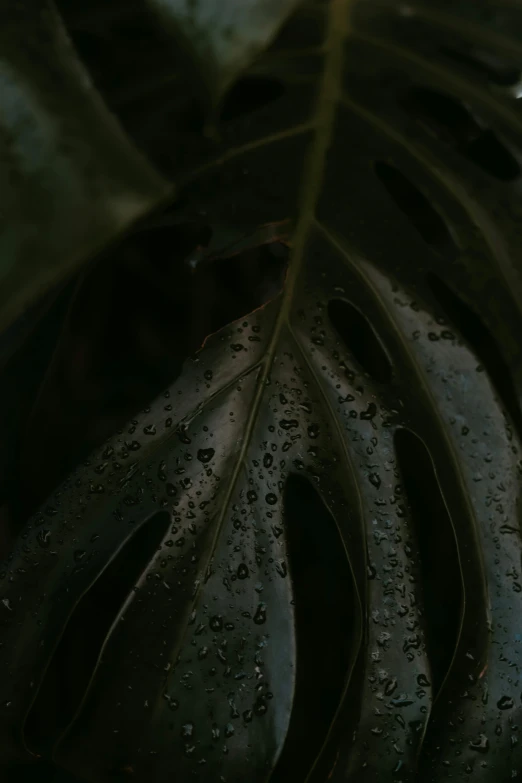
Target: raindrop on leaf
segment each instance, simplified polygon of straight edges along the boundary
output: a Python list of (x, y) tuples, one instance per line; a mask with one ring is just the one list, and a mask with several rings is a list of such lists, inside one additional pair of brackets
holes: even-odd
[(489, 749), (489, 741), (486, 735), (481, 734), (474, 740), (470, 741), (469, 747), (474, 750), (481, 753), (486, 753)]
[(198, 450), (197, 455), (197, 459), (204, 464), (208, 463), (213, 457), (215, 453), (215, 449), (209, 448), (207, 449), (202, 449)]
[(257, 609), (253, 618), (254, 624), (261, 625), (265, 623), (267, 618), (267, 611), (266, 604), (260, 603), (257, 608)]
[(209, 624), (210, 628), (214, 631), (221, 631), (223, 627), (223, 621), (221, 616), (219, 615), (214, 615), (210, 620)]

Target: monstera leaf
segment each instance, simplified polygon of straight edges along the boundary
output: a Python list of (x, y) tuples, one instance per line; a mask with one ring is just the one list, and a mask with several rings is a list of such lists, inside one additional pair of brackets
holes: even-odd
[(150, 0), (150, 6), (164, 24), (190, 48), (213, 104), (217, 105), (234, 80), (271, 41), (287, 18), (297, 7), (300, 0), (223, 0), (218, 4), (197, 0)]
[[(167, 391), (80, 466), (29, 522), (1, 575), (1, 744), (4, 763), (49, 756), (83, 781), (284, 781), (505, 781), (520, 778), (521, 656), (520, 415), (520, 116), (521, 12), (511, 3), (422, 2), (306, 2), (269, 51), (254, 64), (223, 109), (220, 139), (196, 141), (183, 127), (160, 147), (156, 134), (134, 133), (139, 145), (178, 174), (177, 221), (204, 219), (211, 234), (229, 225), (248, 237), (256, 227), (290, 220), (289, 265), (283, 291), (268, 304), (210, 336)], [(138, 111), (122, 120), (131, 134)]]
[(88, 74), (77, 57), (58, 14), (46, 0), (35, 0), (30, 6), (17, 8), (11, 3), (4, 3), (0, 9), (0, 76), (2, 99), (0, 150), (3, 176), (1, 184), (3, 229), (0, 244), (0, 328), (4, 330), (50, 288), (58, 285), (80, 265), (168, 195), (169, 186), (138, 152), (125, 135), (94, 89)]

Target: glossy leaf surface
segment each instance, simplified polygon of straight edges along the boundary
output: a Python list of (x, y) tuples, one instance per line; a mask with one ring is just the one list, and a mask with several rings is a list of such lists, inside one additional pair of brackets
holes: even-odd
[[(510, 781), (522, 775), (518, 735), (521, 709), (520, 362), (520, 112), (514, 79), (522, 60), (516, 33), (522, 26), (516, 7), (435, 2), (420, 5), (334, 0), (307, 4), (244, 79), (283, 87), (248, 111), (225, 105), (220, 141), (152, 150), (151, 135), (135, 132), (140, 144), (174, 170), (182, 168), (179, 217), (188, 220), (204, 211), (209, 227), (240, 226), (247, 237), (255, 226), (292, 220), (291, 261), (282, 295), (210, 337), (169, 389), (73, 474), (28, 525), (6, 567), (1, 585), (1, 665), (8, 673), (0, 694), (2, 753), (39, 752), (88, 781), (157, 780), (241, 781), (444, 781)], [(77, 682), (77, 693), (52, 720), (43, 720), (55, 688)], [(97, 637), (82, 661), (82, 631), (98, 616)], [(70, 672), (45, 667), (54, 658), (81, 662)], [(114, 596), (105, 610), (99, 594)]]

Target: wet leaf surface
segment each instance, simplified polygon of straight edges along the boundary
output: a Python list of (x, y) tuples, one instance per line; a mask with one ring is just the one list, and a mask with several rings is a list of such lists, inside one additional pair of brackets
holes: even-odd
[[(224, 116), (220, 139), (169, 143), (140, 124), (135, 103), (122, 122), (144, 150), (179, 177), (178, 218), (190, 222), (203, 213), (209, 227), (241, 227), (243, 237), (256, 235), (256, 227), (292, 221), (290, 264), (282, 294), (209, 337), (171, 386), (80, 465), (26, 526), (3, 570), (0, 586), (0, 663), (7, 676), (0, 691), (0, 745), (4, 760), (30, 761), (29, 749), (88, 781), (169, 780), (174, 768), (180, 780), (283, 781), (294, 771), (302, 781), (509, 781), (522, 776), (518, 738), (521, 708), (520, 363), (520, 115), (514, 74), (522, 62), (520, 11), (511, 5), (432, 2), (420, 5), (337, 1), (306, 4), (272, 47), (243, 78), (283, 87), (268, 100)], [(59, 692), (71, 692), (67, 706), (56, 709)]]

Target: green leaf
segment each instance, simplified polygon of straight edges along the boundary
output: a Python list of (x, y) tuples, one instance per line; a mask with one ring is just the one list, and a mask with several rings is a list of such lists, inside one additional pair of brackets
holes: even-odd
[(227, 90), (233, 83), (274, 38), (282, 25), (298, 6), (300, 0), (223, 0), (217, 3), (210, 0), (149, 0), (150, 7), (158, 14), (164, 26), (180, 36), (196, 60), (197, 67), (205, 83), (213, 104), (217, 105)]
[(77, 58), (61, 22), (52, 5), (42, 0), (35, 0), (28, 10), (6, 2), (0, 10), (0, 82), (1, 86), (0, 149), (2, 176), (0, 187), (2, 229), (0, 243), (0, 329), (4, 329), (48, 289), (57, 285), (68, 275), (167, 195), (169, 186), (133, 147), (92, 86), (89, 76)]
[[(181, 168), (179, 220), (205, 219), (211, 229), (231, 227), (251, 237), (254, 227), (291, 221), (291, 261), (282, 295), (211, 337), (166, 392), (72, 475), (26, 527), (1, 581), (1, 627), (0, 746), (24, 759), (24, 745), (91, 781), (160, 779), (247, 781), (378, 781), (509, 780), (521, 776), (516, 727), (521, 719), (521, 537), (519, 520), (521, 427), (520, 115), (521, 11), (510, 5), (433, 2), (407, 6), (369, 0), (306, 3), (284, 34), (244, 77), (248, 85), (280, 84), (246, 109), (224, 112), (220, 141), (187, 144), (171, 164)], [(73, 695), (67, 705), (56, 704), (56, 682)]]

